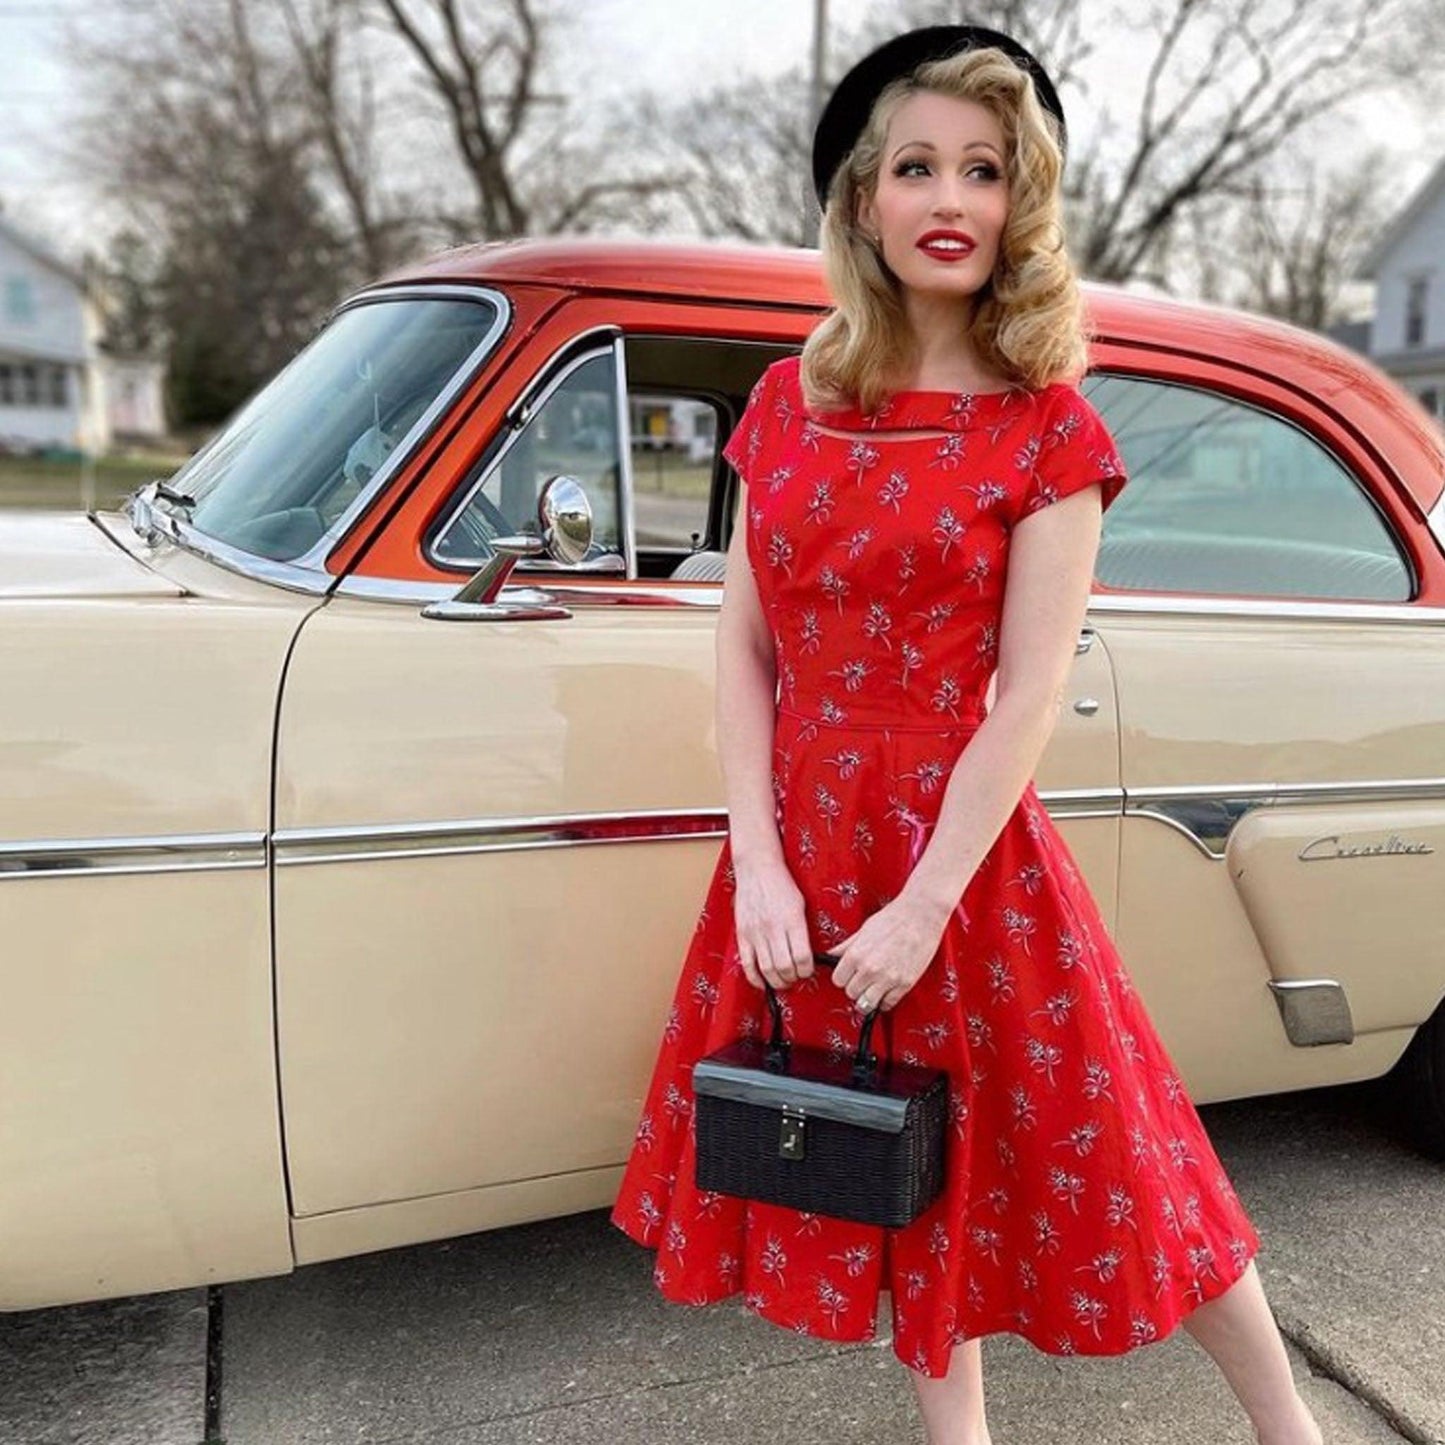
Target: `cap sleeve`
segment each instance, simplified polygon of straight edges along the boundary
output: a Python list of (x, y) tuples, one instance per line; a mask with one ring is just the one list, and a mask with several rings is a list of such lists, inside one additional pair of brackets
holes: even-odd
[(1111, 434), (1096, 409), (1074, 386), (1065, 386), (1047, 415), (1034, 468), (1016, 514), (1015, 521), (1092, 484), (1102, 483), (1102, 508), (1106, 511), (1128, 480), (1124, 465)]
[(746, 486), (751, 487), (764, 440), (772, 391), (772, 368), (769, 367), (756, 382), (737, 424), (723, 449), (722, 454), (738, 473)]

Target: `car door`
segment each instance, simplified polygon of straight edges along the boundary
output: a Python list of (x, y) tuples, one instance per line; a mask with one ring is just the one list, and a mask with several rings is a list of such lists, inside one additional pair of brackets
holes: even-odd
[(1121, 952), (1197, 1098), (1228, 1098), (1382, 1073), (1441, 995), (1439, 915), (1445, 837), (1440, 778), (1445, 658), (1439, 632), (1411, 609), (1416, 587), (1403, 516), (1383, 476), (1320, 404), (1221, 367), (1205, 380), (1099, 374), (1085, 388), (1113, 431), (1131, 476), (1100, 547), (1099, 577), (1110, 589), (1095, 607), (1105, 629), (1119, 694), (1125, 802), (1118, 929)]
[[(630, 1140), (680, 964), (726, 829), (714, 730), (714, 636), (722, 585), (654, 575), (668, 550), (686, 530), (663, 495), (637, 506), (628, 411), (665, 408), (668, 368), (704, 396), (704, 367), (676, 342), (635, 340), (641, 375), (631, 389), (623, 340), (592, 335), (555, 353), (512, 412), (516, 422), (458, 486), (424, 543), (430, 562), (461, 561), (499, 530), (517, 531), (534, 514), (539, 483), (561, 469), (580, 478), (593, 506), (597, 545), (580, 567), (611, 578), (589, 585), (586, 570), (527, 576), (508, 599), (561, 601), (570, 615), (491, 622), (438, 620), (403, 583), (336, 595), (306, 625), (289, 665), (280, 717), (275, 862), (280, 1074), (299, 1257), (316, 1258), (356, 1242), (346, 1212), (403, 1200), (428, 1200), (425, 1228), (444, 1233), (606, 1203)], [(1037, 781), (1107, 909), (1112, 893), (1120, 810), (1114, 692), (1105, 651), (1089, 628), (1079, 642), (1073, 704)], [(736, 369), (722, 389), (739, 409), (754, 376)], [(657, 544), (639, 558), (634, 511)], [(386, 1224), (364, 1227), (367, 1240), (387, 1241)], [(732, 418), (719, 418), (713, 445), (729, 432)], [(698, 418), (685, 415), (688, 451)]]

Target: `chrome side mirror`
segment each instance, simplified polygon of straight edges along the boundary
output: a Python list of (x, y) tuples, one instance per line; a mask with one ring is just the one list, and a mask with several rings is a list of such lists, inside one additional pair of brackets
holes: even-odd
[(569, 617), (571, 610), (557, 605), (519, 602), (503, 603), (495, 600), (519, 558), (544, 555), (565, 564), (575, 564), (585, 557), (592, 541), (592, 512), (584, 487), (576, 477), (556, 474), (543, 485), (538, 500), (538, 532), (495, 538), (489, 543), (494, 552), (453, 598), (430, 604), (421, 610), (424, 617), (442, 620), (511, 620)]

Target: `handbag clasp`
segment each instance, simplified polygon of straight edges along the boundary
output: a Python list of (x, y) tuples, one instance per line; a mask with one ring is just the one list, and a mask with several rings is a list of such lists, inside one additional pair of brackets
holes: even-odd
[(805, 1115), (799, 1107), (784, 1105), (782, 1112), (779, 1141), (779, 1157), (790, 1159), (800, 1159), (804, 1157), (805, 1127)]

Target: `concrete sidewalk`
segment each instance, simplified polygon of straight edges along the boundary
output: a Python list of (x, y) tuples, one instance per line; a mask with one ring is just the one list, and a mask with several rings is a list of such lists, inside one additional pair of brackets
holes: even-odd
[[(698, 1310), (662, 1299), (651, 1282), (652, 1256), (609, 1225), (606, 1211), (310, 1267), (292, 1276), (225, 1287), (219, 1438), (231, 1445), (530, 1445), (745, 1442), (773, 1445), (922, 1445), (924, 1437), (906, 1371), (893, 1354), (886, 1302), (872, 1343), (836, 1346), (784, 1331), (744, 1310), (740, 1297)], [(1369, 1085), (1204, 1107), (1202, 1118), (1265, 1242), (1257, 1266), (1291, 1346), (1293, 1371), (1332, 1445), (1445, 1440), (1445, 1165), (1418, 1158), (1394, 1138)], [(207, 1295), (190, 1292), (0, 1319), (0, 1445), (202, 1445)], [(983, 1347), (990, 1428), (996, 1445), (1253, 1444), (1253, 1432), (1212, 1362), (1182, 1328), (1166, 1340), (1117, 1358), (1047, 1357), (1016, 1335), (988, 1336)]]

